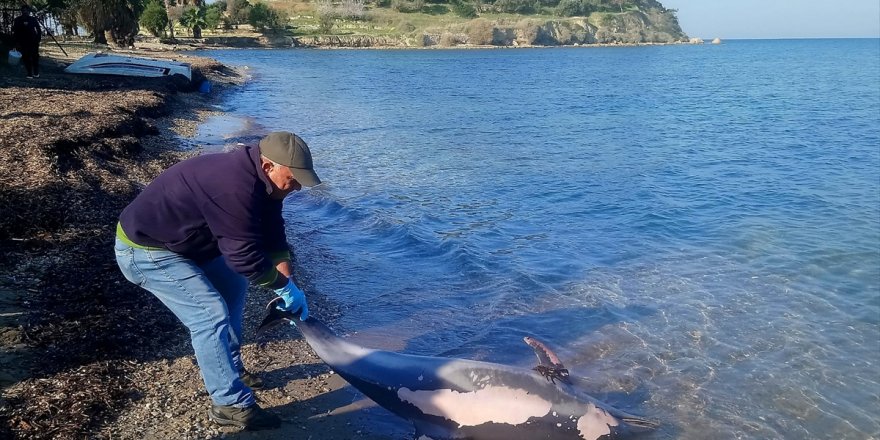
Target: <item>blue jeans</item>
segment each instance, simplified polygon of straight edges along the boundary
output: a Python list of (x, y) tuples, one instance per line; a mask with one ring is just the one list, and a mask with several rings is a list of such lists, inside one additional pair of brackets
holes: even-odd
[(255, 402), (253, 392), (241, 382), (239, 375), (243, 368), (240, 352), (243, 314), (248, 283), (246, 279), (229, 268), (222, 256), (203, 264), (197, 264), (193, 261), (171, 251), (135, 248), (117, 239), (115, 245), (116, 260), (126, 279), (152, 293), (189, 329), (195, 354), (205, 386), (215, 405), (252, 406)]

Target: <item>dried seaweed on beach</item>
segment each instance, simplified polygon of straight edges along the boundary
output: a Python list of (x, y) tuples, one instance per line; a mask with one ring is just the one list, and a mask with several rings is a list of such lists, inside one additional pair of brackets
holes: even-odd
[(127, 378), (136, 365), (132, 363), (121, 363), (101, 362), (80, 367), (44, 378), (31, 380), (14, 389), (14, 394), (8, 397), (6, 404), (10, 409), (6, 415), (9, 424), (20, 438), (26, 439), (39, 438), (72, 439), (87, 437), (99, 421), (126, 405), (135, 396)]
[(19, 292), (23, 316), (19, 327), (3, 333), (4, 348), (20, 352), (27, 365), (14, 364), (20, 357), (0, 359), (3, 370), (26, 370), (31, 377), (5, 389), (0, 402), (0, 438), (85, 438), (113, 417), (141, 392), (130, 376), (140, 363), (176, 349), (183, 336), (178, 323), (154, 298), (139, 291), (119, 274), (112, 256), (113, 229), (119, 212), (153, 176), (190, 153), (177, 149), (173, 133), (159, 128), (168, 121), (156, 119), (171, 114), (194, 125), (198, 119), (194, 109), (207, 104), (203, 97), (180, 94), (166, 83), (120, 78), (70, 76), (48, 68), (38, 84), (4, 75), (0, 89), (0, 221), (0, 293)]
[[(203, 387), (185, 328), (155, 297), (124, 280), (115, 263), (112, 248), (117, 214), (155, 175), (193, 152), (182, 150), (180, 135), (193, 135), (196, 124), (206, 115), (209, 101), (197, 93), (182, 93), (167, 84), (133, 79), (65, 75), (48, 68), (38, 83), (0, 74), (0, 233), (0, 307), (5, 313), (0, 319), (0, 439), (220, 438), (237, 430), (210, 423), (205, 412), (211, 401)], [(257, 289), (249, 293), (243, 355), (247, 368), (262, 374), (268, 388), (258, 393), (260, 403), (281, 414), (285, 423), (272, 437), (295, 438), (308, 431), (314, 439), (356, 438), (364, 440), (383, 440), (360, 429), (367, 422), (357, 413), (323, 418), (330, 409), (351, 403), (343, 381), (329, 370), (292, 328), (282, 329), (259, 344), (252, 343), (254, 328), (262, 316), (268, 293)], [(213, 60), (189, 56), (196, 73), (210, 78), (216, 84), (241, 83), (238, 73)], [(309, 300), (331, 323), (339, 314), (339, 308), (316, 293)], [(179, 58), (178, 53), (153, 54), (149, 56)]]

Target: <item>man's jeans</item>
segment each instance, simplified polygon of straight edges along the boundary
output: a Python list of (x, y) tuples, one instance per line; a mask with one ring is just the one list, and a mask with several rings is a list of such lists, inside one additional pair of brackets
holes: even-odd
[(134, 248), (117, 239), (115, 245), (115, 251), (117, 262), (124, 276), (131, 282), (149, 291), (168, 307), (189, 330), (196, 358), (207, 390), (215, 405), (252, 406), (255, 402), (252, 391), (240, 381), (239, 372), (243, 370), (240, 352), (243, 313), (247, 289), (247, 280), (229, 268), (222, 256), (204, 264), (197, 264), (193, 261), (171, 251)]

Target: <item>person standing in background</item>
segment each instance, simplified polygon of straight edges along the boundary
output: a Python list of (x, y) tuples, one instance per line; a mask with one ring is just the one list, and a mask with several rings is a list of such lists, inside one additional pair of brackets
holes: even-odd
[(41, 30), (39, 22), (36, 17), (32, 16), (31, 8), (27, 5), (21, 5), (21, 15), (15, 18), (13, 22), (13, 35), (16, 47), (22, 56), (21, 61), (25, 66), (27, 73), (27, 78), (39, 78), (39, 47), (41, 39)]

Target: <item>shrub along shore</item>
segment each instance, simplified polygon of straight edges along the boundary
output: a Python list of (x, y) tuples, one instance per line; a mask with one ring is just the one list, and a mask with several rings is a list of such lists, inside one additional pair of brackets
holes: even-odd
[[(0, 438), (43, 439), (113, 438), (211, 438), (235, 432), (234, 428), (218, 428), (205, 415), (210, 402), (202, 386), (185, 328), (154, 297), (125, 281), (116, 267), (112, 248), (117, 214), (153, 177), (174, 163), (196, 152), (186, 146), (186, 137), (194, 135), (197, 123), (215, 112), (210, 106), (227, 90), (244, 81), (239, 73), (213, 60), (190, 56), (184, 60), (216, 84), (213, 97), (181, 89), (167, 82), (121, 77), (74, 76), (60, 69), (70, 59), (59, 56), (44, 58), (42, 78), (29, 80), (19, 70), (0, 63), (0, 213), (0, 397)], [(236, 434), (248, 438), (298, 437), (305, 429), (316, 432), (311, 439), (370, 438), (356, 433), (368, 422), (356, 412), (333, 418), (312, 418), (351, 401), (348, 392), (339, 390), (344, 384), (316, 357), (293, 329), (281, 329), (259, 346), (253, 343), (253, 333), (271, 293), (253, 290), (249, 299), (244, 357), (249, 369), (263, 375), (268, 389), (257, 394), (263, 405), (280, 413), (286, 422), (278, 432)], [(332, 322), (338, 312), (318, 294), (309, 298), (322, 317)], [(148, 55), (181, 58), (182, 54), (152, 52)]]

